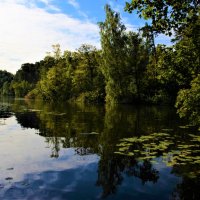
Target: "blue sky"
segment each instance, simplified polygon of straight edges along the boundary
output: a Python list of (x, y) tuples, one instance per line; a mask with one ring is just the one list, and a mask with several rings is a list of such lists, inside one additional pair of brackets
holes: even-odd
[[(131, 14), (124, 12), (125, 0), (0, 0), (0, 69), (9, 71), (15, 73), (21, 66), (21, 64), (28, 62), (35, 62), (44, 58), (47, 52), (52, 52), (52, 45), (59, 43), (63, 51), (67, 49), (72, 50), (79, 48), (81, 44), (86, 43), (91, 44), (100, 49), (100, 45), (99, 30), (97, 24), (100, 21), (104, 21), (105, 17), (104, 8), (105, 4), (110, 4), (115, 11), (120, 12), (122, 21), (126, 26), (128, 30), (137, 31), (138, 28), (143, 26), (144, 20), (138, 18), (136, 13)], [(162, 43), (169, 44), (169, 39), (165, 36), (162, 35), (156, 39), (156, 43)]]

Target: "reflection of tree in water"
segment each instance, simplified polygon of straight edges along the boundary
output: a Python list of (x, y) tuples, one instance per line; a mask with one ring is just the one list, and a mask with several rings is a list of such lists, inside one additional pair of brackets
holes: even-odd
[(47, 137), (45, 138), (48, 145), (48, 148), (51, 148), (51, 157), (57, 158), (59, 157), (60, 145), (62, 141), (62, 139), (57, 137)]
[[(13, 107), (16, 112), (16, 116), (19, 123), (26, 128), (34, 128), (39, 130), (39, 134), (49, 138), (48, 140), (51, 144), (52, 147), (55, 142), (55, 147), (52, 148), (54, 152), (57, 147), (58, 140), (53, 137), (62, 137), (61, 144), (62, 148), (71, 147), (77, 148), (77, 153), (81, 155), (85, 155), (92, 152), (96, 153), (100, 150), (98, 144), (109, 143), (115, 146), (118, 140), (128, 135), (132, 135), (134, 130), (134, 134), (143, 134), (145, 130), (154, 129), (157, 124), (153, 124), (145, 118), (149, 119), (149, 115), (158, 116), (156, 117), (162, 120), (166, 118), (160, 114), (163, 112), (157, 112), (157, 110), (145, 108), (145, 110), (139, 109), (132, 107), (120, 106), (112, 107), (106, 106), (106, 113), (102, 106), (88, 106), (73, 104), (61, 104), (45, 103), (41, 101), (27, 101), (23, 104), (22, 101), (16, 103)], [(97, 136), (89, 135), (83, 135), (80, 133), (90, 133), (94, 131), (101, 134)], [(20, 107), (23, 111), (17, 112)], [(101, 140), (98, 143), (97, 140)]]
[[(118, 107), (106, 107), (106, 112), (101, 109), (93, 107), (85, 107), (77, 106), (73, 108), (71, 106), (67, 109), (61, 108), (49, 105), (38, 105), (32, 109), (39, 110), (43, 110), (40, 112), (30, 112), (18, 114), (18, 121), (25, 127), (29, 127), (39, 129), (40, 135), (44, 135), (49, 148), (51, 148), (51, 157), (59, 157), (59, 152), (62, 147), (65, 148), (73, 147), (78, 155), (84, 156), (95, 153), (101, 156), (98, 166), (98, 176), (97, 185), (103, 187), (103, 192), (102, 196), (105, 197), (117, 191), (117, 187), (121, 184), (124, 175), (139, 177), (143, 183), (150, 181), (156, 182), (158, 178), (158, 172), (154, 169), (153, 169), (151, 164), (147, 162), (142, 163), (137, 163), (134, 158), (128, 157), (124, 157), (114, 154), (116, 145), (120, 139), (129, 135), (134, 131), (141, 130), (140, 123), (138, 122), (139, 118), (143, 118), (145, 112), (134, 112), (128, 108)], [(93, 131), (100, 134), (89, 134)], [(30, 124), (31, 120), (33, 124)]]
[(182, 180), (182, 182), (178, 184), (177, 185), (173, 193), (172, 194), (172, 199), (179, 200), (199, 200), (200, 198), (200, 189), (199, 191), (200, 185), (200, 177), (192, 178), (184, 177)]
[[(200, 189), (199, 191), (200, 185), (200, 176), (198, 172), (200, 170), (198, 166), (195, 167), (194, 165), (184, 165), (186, 166), (180, 165), (182, 166), (177, 166), (173, 167), (172, 172), (172, 173), (182, 177), (181, 183), (177, 184), (177, 185), (172, 194), (172, 199), (178, 200), (176, 199), (183, 200), (199, 200), (200, 198)], [(192, 176), (191, 177), (185, 172), (194, 172)]]
[(108, 196), (117, 192), (117, 188), (122, 182), (125, 175), (136, 177), (140, 179), (141, 179), (142, 183), (144, 184), (149, 181), (155, 183), (156, 183), (159, 177), (159, 172), (155, 169), (153, 168), (151, 163), (148, 161), (141, 163), (136, 162), (135, 158), (133, 157), (126, 157), (113, 154), (109, 156), (107, 154), (106, 156), (102, 155), (98, 166), (98, 176), (97, 185), (102, 187), (103, 191), (102, 196), (104, 198)]
[[(146, 107), (137, 109), (133, 107), (121, 106), (111, 107), (113, 106), (101, 107), (76, 105), (57, 104), (59, 105), (45, 104), (42, 102), (28, 102), (28, 112), (20, 112), (16, 113), (17, 120), (23, 127), (30, 128), (34, 128), (38, 130), (40, 135), (45, 137), (48, 147), (52, 150), (51, 157), (59, 157), (59, 151), (63, 148), (73, 148), (78, 155), (83, 156), (95, 153), (100, 156), (100, 160), (98, 164), (98, 179), (96, 183), (99, 186), (103, 188), (102, 197), (106, 197), (111, 194), (115, 193), (122, 182), (125, 176), (131, 176), (139, 178), (142, 182), (144, 184), (149, 181), (155, 183), (159, 177), (159, 172), (153, 168), (152, 164), (147, 160), (143, 162), (136, 161), (136, 157), (123, 156), (115, 154), (116, 148), (116, 144), (118, 144), (120, 139), (135, 136), (147, 135), (151, 132), (156, 132), (164, 128), (173, 128), (175, 118), (171, 111), (165, 108)], [(178, 186), (176, 192), (183, 196), (185, 195), (184, 190), (191, 181), (184, 179), (182, 185)], [(89, 134), (93, 132), (100, 133), (98, 134)], [(199, 186), (196, 181), (193, 185)], [(193, 196), (198, 197), (196, 193)], [(17, 110), (18, 104), (15, 109)], [(181, 177), (182, 172), (180, 172)]]
[(142, 184), (144, 184), (149, 181), (153, 181), (151, 182), (156, 183), (159, 177), (159, 171), (154, 168), (153, 167), (150, 161), (146, 160), (144, 162), (140, 163), (136, 163), (135, 165), (131, 166), (127, 169), (127, 174), (130, 176), (134, 176), (140, 178), (142, 182)]
[(9, 105), (5, 105), (3, 104), (1, 105), (0, 106), (0, 119), (3, 118), (4, 119), (9, 118), (14, 115), (13, 114), (13, 112), (12, 114), (11, 109)]
[(18, 122), (23, 128), (30, 128), (39, 129), (40, 127), (39, 128), (40, 124), (40, 120), (37, 116), (37, 113), (35, 112), (16, 112), (15, 115)]
[[(101, 132), (102, 127), (100, 123), (102, 116), (103, 107), (81, 107), (80, 105), (56, 104), (50, 104), (38, 101), (27, 101), (26, 104), (14, 105), (13, 108), (15, 110), (18, 123), (25, 128), (33, 128), (39, 130), (39, 134), (45, 137), (49, 148), (51, 148), (52, 152), (51, 157), (59, 157), (59, 152), (61, 148), (68, 148), (72, 147), (75, 148), (76, 153), (80, 155), (85, 155), (97, 152), (98, 144), (96, 147), (96, 137), (89, 135), (85, 135), (85, 133), (89, 133), (95, 130)], [(17, 110), (21, 107), (20, 111)]]
[(96, 181), (97, 186), (101, 186), (103, 190), (102, 197), (105, 197), (111, 194), (116, 193), (116, 189), (118, 185), (120, 185), (123, 179), (121, 172), (124, 166), (123, 166), (121, 162), (118, 161), (120, 160), (115, 158), (117, 157), (110, 157), (106, 159), (105, 159), (102, 155), (98, 165), (98, 178), (97, 183)]
[(85, 139), (87, 138), (80, 140), (82, 139), (77, 140), (77, 137), (70, 137), (72, 138), (66, 137), (47, 137), (45, 138), (48, 145), (48, 148), (51, 148), (51, 157), (59, 158), (59, 152), (61, 148), (68, 148), (73, 147), (76, 154), (81, 155), (79, 156), (84, 156), (93, 154), (97, 153), (96, 148), (96, 144), (93, 139), (95, 139), (95, 138), (87, 140)]
[(106, 109), (103, 133), (101, 135), (100, 142), (102, 145), (102, 151), (100, 154), (100, 160), (98, 166), (98, 179), (96, 184), (103, 188), (102, 198), (106, 197), (117, 192), (117, 188), (122, 182), (125, 175), (137, 177), (141, 179), (143, 184), (144, 184), (148, 181), (156, 182), (159, 177), (158, 174), (159, 172), (153, 168), (151, 163), (147, 161), (142, 163), (138, 163), (134, 157), (122, 156), (115, 154), (116, 146), (117, 142), (122, 138), (130, 135), (131, 130), (134, 130), (135, 126), (140, 129), (138, 122), (138, 117), (140, 117), (141, 112), (134, 112), (127, 116), (127, 109), (124, 113), (119, 107), (106, 107)]

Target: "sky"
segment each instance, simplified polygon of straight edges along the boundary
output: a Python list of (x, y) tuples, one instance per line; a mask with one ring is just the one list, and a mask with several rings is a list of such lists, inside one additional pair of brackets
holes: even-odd
[[(81, 44), (90, 44), (100, 48), (100, 44), (99, 29), (97, 23), (105, 20), (105, 16), (104, 5), (109, 4), (113, 10), (120, 13), (122, 22), (124, 23), (128, 30), (136, 31), (145, 24), (145, 20), (139, 19), (136, 13), (131, 14), (124, 12), (124, 8), (126, 0), (0, 0), (0, 70), (6, 70), (14, 74), (24, 63), (34, 63), (41, 60), (45, 57), (47, 52), (52, 52), (52, 45), (56, 44), (60, 44), (62, 51), (67, 50), (75, 50), (81, 46)], [(170, 39), (163, 35), (161, 35), (156, 39), (156, 43), (170, 44)]]

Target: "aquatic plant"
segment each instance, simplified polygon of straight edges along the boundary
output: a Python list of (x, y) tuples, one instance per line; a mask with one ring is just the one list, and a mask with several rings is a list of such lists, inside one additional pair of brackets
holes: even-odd
[[(138, 137), (134, 137), (121, 139), (119, 144), (117, 144), (117, 151), (114, 153), (129, 156), (134, 156), (138, 161), (142, 161), (149, 160), (153, 163), (157, 162), (158, 158), (161, 158), (164, 163), (168, 166), (191, 166), (199, 169), (200, 165), (200, 135), (188, 134), (189, 139), (186, 141), (181, 140), (180, 136), (174, 135), (173, 136), (168, 133), (160, 133), (154, 133), (147, 135)], [(195, 177), (200, 174), (200, 170), (196, 170), (186, 174), (191, 177)]]

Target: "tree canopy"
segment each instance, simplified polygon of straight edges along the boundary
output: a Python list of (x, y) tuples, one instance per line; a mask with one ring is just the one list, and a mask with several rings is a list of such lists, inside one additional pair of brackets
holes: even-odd
[(158, 33), (164, 33), (170, 35), (172, 35), (173, 31), (177, 32), (175, 33), (181, 33), (183, 29), (192, 23), (195, 23), (198, 18), (199, 14), (199, 8), (200, 4), (199, 0), (158, 0), (131, 0), (130, 2), (126, 2), (126, 5), (125, 10), (132, 13), (135, 9), (138, 15), (139, 13), (139, 17), (142, 17), (147, 20), (150, 19), (151, 23), (152, 29)]

